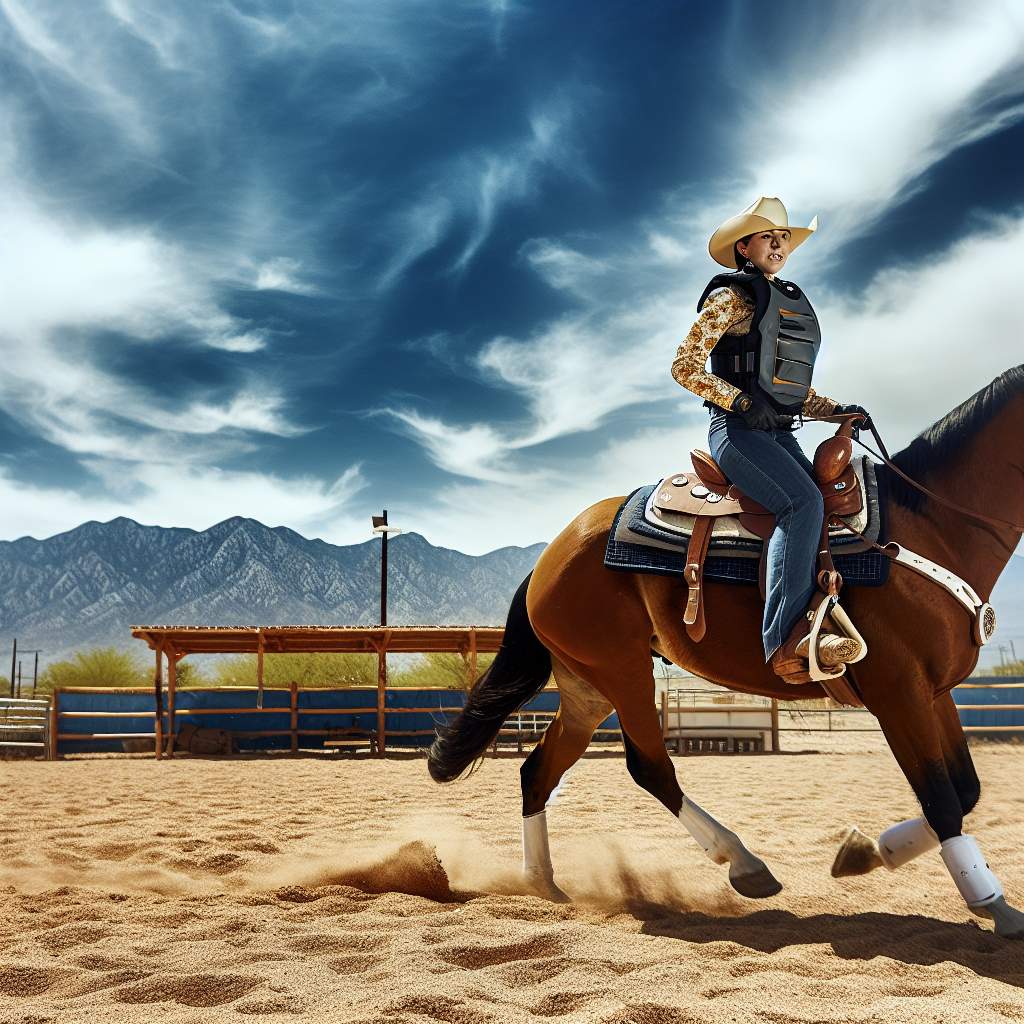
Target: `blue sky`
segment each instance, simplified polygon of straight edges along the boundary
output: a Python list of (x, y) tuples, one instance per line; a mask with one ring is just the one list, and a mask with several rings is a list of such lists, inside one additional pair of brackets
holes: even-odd
[[(646, 3), (423, 0), (306, 3), (0, 0), (0, 538), (46, 537), (88, 520), (127, 515), (143, 523), (201, 529), (236, 514), (341, 544), (369, 538), (369, 516), (387, 506), (392, 523), (468, 553), (549, 540), (584, 507), (686, 466), (690, 448), (705, 445), (707, 413), (668, 373), (713, 265), (705, 246), (714, 227), (764, 194), (781, 196), (797, 225), (819, 216), (819, 231), (790, 258), (786, 274), (806, 288), (824, 328), (816, 389), (869, 407), (893, 450), (1023, 356), (1017, 282), (1024, 244), (1024, 10), (1019, 3)], [(804, 429), (806, 449), (823, 435)]]

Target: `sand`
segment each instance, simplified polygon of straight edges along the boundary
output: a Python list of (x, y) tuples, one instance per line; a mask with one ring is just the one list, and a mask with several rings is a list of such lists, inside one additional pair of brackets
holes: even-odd
[[(571, 772), (548, 813), (557, 877), (575, 902), (559, 906), (520, 891), (518, 759), (489, 760), (475, 776), (443, 788), (430, 781), (422, 757), (384, 761), (316, 756), (163, 761), (121, 756), (0, 764), (5, 812), (0, 831), (0, 1022), (189, 1022), (252, 1019), (469, 1024), (537, 1020), (670, 1024), (697, 1022), (1024, 1022), (1024, 944), (1002, 941), (965, 909), (936, 852), (897, 871), (835, 881), (828, 872), (837, 844), (850, 823), (871, 834), (919, 811), (889, 752), (862, 735), (848, 752), (675, 758), (685, 791), (743, 837), (785, 884), (782, 894), (756, 903), (736, 895), (676, 820), (631, 782), (621, 756), (587, 758)], [(974, 748), (984, 796), (969, 823), (1012, 902), (1024, 906), (1024, 749), (993, 744)]]

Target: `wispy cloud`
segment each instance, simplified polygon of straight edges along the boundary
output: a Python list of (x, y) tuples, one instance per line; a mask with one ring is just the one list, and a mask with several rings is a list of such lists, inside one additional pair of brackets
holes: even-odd
[[(1016, 122), (1024, 113), (1022, 104), (1007, 102), (1020, 88), (1018, 72), (1024, 59), (1024, 14), (1001, 0), (993, 0), (981, 9), (951, 8), (949, 18), (934, 18), (931, 12), (874, 5), (852, 17), (836, 18), (830, 35), (816, 41), (806, 61), (749, 65), (746, 97), (756, 97), (738, 117), (731, 151), (724, 154), (735, 171), (721, 185), (669, 195), (658, 218), (640, 221), (634, 239), (610, 238), (607, 246), (590, 243), (586, 255), (558, 238), (531, 239), (521, 253), (548, 283), (577, 299), (581, 311), (539, 326), (528, 339), (496, 338), (484, 344), (476, 361), (487, 381), (520, 393), (530, 416), (528, 426), (486, 433), (489, 462), (498, 463), (505, 453), (601, 426), (616, 410), (680, 393), (667, 372), (678, 345), (695, 316), (694, 301), (713, 270), (703, 246), (715, 226), (762, 194), (786, 196), (797, 224), (820, 212), (823, 226), (813, 244), (803, 246), (793, 260), (801, 280), (812, 280), (822, 266), (834, 261), (844, 242), (866, 232), (930, 170), (956, 149)], [(663, 233), (665, 223), (678, 226), (686, 244)], [(920, 285), (931, 290), (936, 284), (930, 277)]]
[(260, 470), (226, 471), (213, 467), (179, 466), (170, 474), (166, 466), (122, 463), (113, 458), (86, 462), (109, 489), (105, 496), (84, 495), (61, 487), (42, 487), (13, 479), (0, 467), (0, 505), (4, 510), (4, 535), (12, 540), (25, 535), (42, 538), (68, 530), (88, 520), (106, 521), (125, 514), (145, 525), (178, 526), (201, 530), (235, 515), (252, 515), (268, 526), (286, 525), (313, 538), (317, 536), (334, 543), (356, 543), (369, 534), (366, 510), (353, 508), (367, 484), (360, 463), (349, 467), (337, 478), (328, 482), (308, 476), (284, 478)]

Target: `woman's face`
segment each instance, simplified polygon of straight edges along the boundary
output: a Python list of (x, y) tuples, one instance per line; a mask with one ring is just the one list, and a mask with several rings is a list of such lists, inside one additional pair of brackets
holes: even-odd
[(777, 274), (786, 262), (791, 249), (791, 235), (788, 229), (772, 229), (752, 235), (747, 242), (741, 241), (737, 242), (737, 250), (765, 274)]

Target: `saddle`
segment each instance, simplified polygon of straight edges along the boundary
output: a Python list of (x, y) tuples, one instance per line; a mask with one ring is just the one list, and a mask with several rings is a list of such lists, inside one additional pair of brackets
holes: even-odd
[[(698, 643), (706, 633), (703, 594), (703, 569), (716, 519), (726, 516), (737, 516), (740, 525), (763, 541), (758, 577), (762, 599), (765, 595), (767, 541), (774, 529), (776, 515), (742, 492), (707, 452), (695, 448), (691, 453), (694, 474), (680, 473), (665, 479), (669, 485), (659, 488), (654, 504), (658, 509), (694, 516), (693, 527), (687, 547), (684, 577), (689, 588), (684, 620), (689, 636)], [(861, 642), (864, 647), (858, 661), (866, 655), (866, 645), (837, 600), (843, 581), (832, 560), (830, 526), (843, 525), (840, 517), (854, 516), (863, 508), (864, 496), (851, 463), (853, 418), (845, 418), (834, 436), (819, 443), (813, 459), (814, 476), (824, 499), (824, 515), (818, 555), (817, 584), (821, 593), (813, 604), (809, 657), (809, 675), (842, 703), (858, 705), (862, 703), (845, 680), (839, 681), (847, 666), (827, 668), (817, 663), (817, 638), (826, 616), (831, 616), (830, 628), (837, 628)]]

